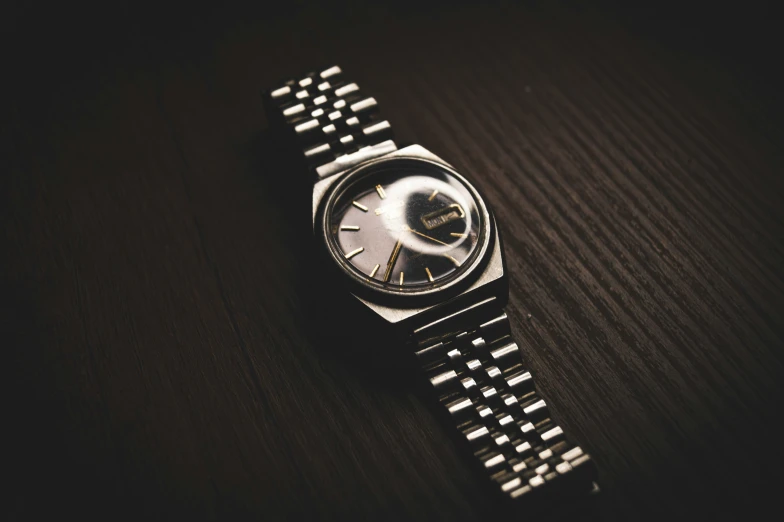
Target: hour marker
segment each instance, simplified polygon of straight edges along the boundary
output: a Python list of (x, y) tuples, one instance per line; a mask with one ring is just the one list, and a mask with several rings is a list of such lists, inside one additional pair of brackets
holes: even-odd
[(400, 279), (399, 284), (402, 286), (404, 282), (404, 272), (401, 271), (400, 275)]
[(429, 196), (428, 201), (432, 201), (436, 196), (439, 192), (437, 189), (435, 190), (434, 190), (432, 194)]
[(367, 212), (369, 208), (355, 201), (352, 201), (352, 204), (356, 207), (363, 211), (363, 212)]
[(449, 234), (453, 237), (456, 237), (460, 238), (467, 237), (467, 234), (463, 233), (457, 233), (453, 232)]
[(340, 227), (340, 230), (347, 231), (359, 231), (361, 227), (357, 226), (344, 225)]
[(428, 267), (425, 267), (425, 270), (427, 274), (428, 278), (430, 282), (434, 282), (434, 280), (432, 275)]
[(345, 254), (345, 258), (348, 259), (350, 259), (355, 256), (364, 251), (364, 247), (361, 247), (347, 254)]
[(459, 267), (461, 263), (453, 257), (447, 254), (443, 254), (445, 258), (449, 259), (451, 261), (455, 264), (455, 266)]
[(385, 199), (386, 195), (384, 190), (382, 186), (379, 184), (380, 185), (376, 185), (375, 188), (381, 199)]
[(380, 266), (379, 264), (376, 264), (369, 276), (371, 278), (373, 278), (377, 272)]

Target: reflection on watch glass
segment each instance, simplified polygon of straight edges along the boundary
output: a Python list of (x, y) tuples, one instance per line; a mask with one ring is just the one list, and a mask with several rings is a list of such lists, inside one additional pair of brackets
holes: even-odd
[(481, 233), (480, 214), (472, 194), (460, 180), (447, 171), (435, 168), (412, 169), (387, 167), (370, 173), (348, 186), (338, 196), (328, 221), (330, 239), (348, 263), (365, 278), (385, 286), (392, 290), (414, 290), (437, 285), (454, 277), (471, 261)]

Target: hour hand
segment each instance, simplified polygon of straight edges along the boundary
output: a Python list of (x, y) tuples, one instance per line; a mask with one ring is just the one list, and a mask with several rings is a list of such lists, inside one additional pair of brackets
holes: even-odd
[(391, 254), (387, 264), (385, 274), (383, 280), (384, 282), (388, 282), (390, 280), (393, 269), (402, 247), (402, 238), (399, 238), (396, 243)]

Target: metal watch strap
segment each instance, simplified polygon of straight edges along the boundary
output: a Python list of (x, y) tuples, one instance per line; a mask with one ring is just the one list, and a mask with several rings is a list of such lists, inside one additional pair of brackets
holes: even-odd
[[(544, 401), (537, 395), (530, 372), (524, 368), (518, 346), (511, 340), (508, 320), (496, 298), (488, 299), (436, 320), (415, 330), (413, 337), (417, 345), (416, 358), (426, 374), (445, 415), (452, 419), (479, 464), (508, 497), (530, 499), (530, 505), (555, 493), (591, 491), (595, 477), (595, 468), (591, 459), (580, 447), (567, 442), (561, 429), (551, 418)], [(358, 85), (343, 79), (341, 68), (336, 66), (288, 80), (265, 96), (268, 116), (292, 132), (306, 166), (320, 178), (331, 176), (368, 160), (396, 150), (389, 123), (378, 118), (376, 99), (361, 95)]]
[(458, 436), (503, 493), (512, 498), (551, 499), (554, 495), (563, 500), (563, 494), (581, 494), (593, 491), (596, 472), (592, 459), (580, 447), (567, 441), (561, 427), (552, 419), (545, 402), (536, 391), (530, 371), (524, 366), (518, 345), (511, 339), (509, 321), (494, 297), (416, 329), (414, 336), (418, 348), (416, 356), (435, 393), (437, 401), (462, 434)]
[(319, 179), (328, 177), (367, 160), (392, 152), (397, 149), (392, 137), (391, 127), (388, 121), (378, 118), (378, 104), (374, 98), (362, 95), (357, 84), (345, 80), (339, 66), (333, 66), (317, 72), (312, 72), (295, 79), (286, 80), (281, 86), (270, 91), (264, 100), (271, 106), (266, 110), (269, 117), (276, 118), (295, 135), (295, 139), (302, 152), (302, 157), (308, 169), (315, 173)]

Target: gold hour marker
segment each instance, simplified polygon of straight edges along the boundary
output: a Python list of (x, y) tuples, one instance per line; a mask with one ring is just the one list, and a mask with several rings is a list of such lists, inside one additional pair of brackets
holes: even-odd
[(375, 188), (381, 199), (385, 199), (386, 195), (384, 190), (382, 186), (379, 184), (380, 185), (376, 185)]
[(436, 196), (439, 192), (437, 189), (435, 190), (434, 190), (432, 194), (429, 196), (428, 201), (432, 201)]
[(355, 201), (352, 201), (352, 204), (356, 207), (363, 211), (363, 212), (367, 212), (369, 208)]
[(427, 274), (428, 278), (431, 283), (434, 282), (433, 276), (432, 275), (428, 267), (425, 267), (425, 270)]
[(459, 267), (461, 263), (453, 257), (447, 254), (443, 254), (444, 256), (455, 264), (455, 266)]
[(401, 271), (400, 275), (400, 279), (399, 284), (402, 286), (404, 282), (404, 272)]
[(380, 266), (379, 264), (376, 264), (369, 276), (371, 278), (373, 278), (377, 272)]
[(463, 233), (457, 233), (453, 232), (449, 234), (453, 237), (455, 237), (462, 238), (467, 236), (467, 234)]
[(364, 247), (361, 247), (347, 254), (345, 254), (345, 258), (348, 259), (350, 259), (355, 256), (364, 251)]
[(357, 226), (344, 225), (340, 227), (340, 230), (347, 231), (359, 231), (361, 227)]

